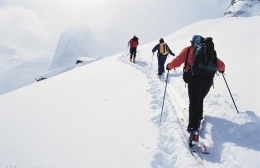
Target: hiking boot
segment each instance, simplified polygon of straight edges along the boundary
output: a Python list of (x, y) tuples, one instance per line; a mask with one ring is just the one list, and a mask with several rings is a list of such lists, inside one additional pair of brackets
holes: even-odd
[(133, 59), (133, 63), (135, 63), (135, 56)]
[(130, 62), (132, 62), (132, 58), (130, 58)]
[(189, 145), (192, 146), (198, 142), (199, 140), (199, 131), (197, 130), (192, 130), (188, 133), (190, 133), (189, 141)]
[(161, 79), (162, 79), (163, 76), (162, 75), (158, 75), (157, 73), (158, 78)]

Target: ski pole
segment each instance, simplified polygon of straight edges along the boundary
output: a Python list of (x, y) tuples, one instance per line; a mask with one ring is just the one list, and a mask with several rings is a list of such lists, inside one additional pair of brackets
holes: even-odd
[(126, 57), (128, 56), (127, 52), (128, 54), (128, 48), (130, 47), (127, 47), (127, 50), (122, 54), (122, 58), (123, 57), (127, 56)]
[(126, 52), (126, 58), (129, 54), (129, 47), (128, 45)]
[(166, 79), (165, 83), (166, 82), (164, 94), (162, 107), (161, 112), (160, 119), (159, 126), (160, 128), (162, 115), (163, 110), (165, 97), (166, 94), (166, 90), (168, 81), (169, 70), (168, 70)]
[(150, 69), (150, 73), (151, 75), (151, 71), (153, 59), (154, 54), (153, 53), (152, 57)]
[(227, 86), (229, 92), (232, 99), (237, 112), (238, 114), (239, 112), (236, 105), (231, 93), (225, 78), (223, 72), (222, 75)]

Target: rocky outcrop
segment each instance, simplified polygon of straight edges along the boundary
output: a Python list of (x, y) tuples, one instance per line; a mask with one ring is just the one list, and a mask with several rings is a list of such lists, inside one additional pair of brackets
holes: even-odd
[(229, 7), (224, 14), (224, 17), (247, 17), (256, 16), (260, 16), (260, 0), (232, 0), (230, 5)]

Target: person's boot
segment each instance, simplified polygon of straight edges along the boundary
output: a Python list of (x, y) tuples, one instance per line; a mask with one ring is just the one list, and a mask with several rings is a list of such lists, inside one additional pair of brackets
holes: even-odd
[(130, 58), (130, 62), (132, 62), (132, 58)]
[(135, 56), (133, 59), (133, 63), (135, 63)]
[(191, 130), (189, 127), (187, 131), (190, 133), (189, 140), (189, 146), (193, 146), (195, 144), (199, 141), (199, 131), (195, 129), (191, 128)]
[(192, 146), (198, 142), (199, 140), (199, 131), (197, 130), (192, 130), (190, 133), (189, 141), (189, 145)]

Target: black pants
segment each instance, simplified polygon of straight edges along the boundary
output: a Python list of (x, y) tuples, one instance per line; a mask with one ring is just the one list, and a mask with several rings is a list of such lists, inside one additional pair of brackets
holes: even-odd
[(197, 76), (191, 75), (193, 76), (190, 76), (188, 84), (188, 88), (189, 102), (190, 102), (189, 107), (189, 120), (188, 129), (193, 129), (198, 130), (199, 126), (200, 120), (203, 119), (203, 103), (204, 99), (208, 93), (213, 83), (213, 79), (209, 78), (204, 78)]
[(167, 57), (167, 55), (163, 56), (162, 55), (160, 56), (159, 54), (158, 59), (158, 75), (163, 75), (161, 74), (165, 72), (165, 68), (164, 65), (166, 61)]
[(130, 58), (131, 60), (133, 56), (135, 58), (136, 57), (136, 53), (137, 49), (136, 51), (137, 48), (135, 47), (131, 47), (130, 50)]

